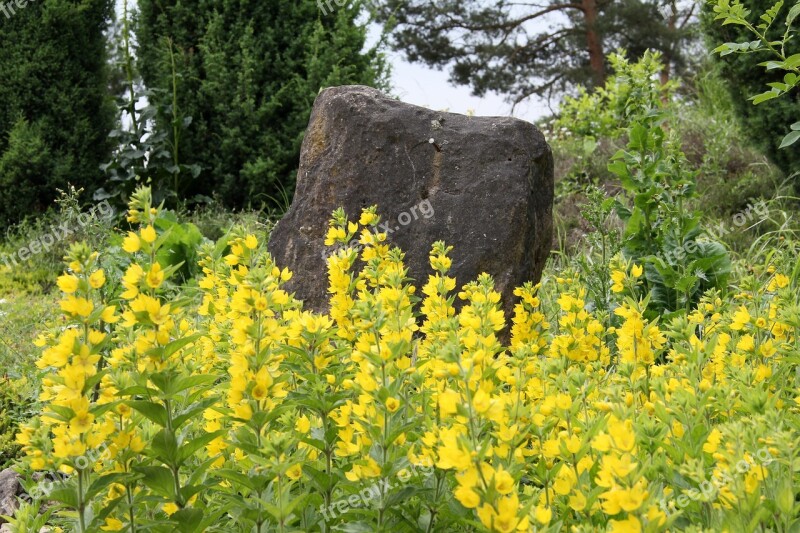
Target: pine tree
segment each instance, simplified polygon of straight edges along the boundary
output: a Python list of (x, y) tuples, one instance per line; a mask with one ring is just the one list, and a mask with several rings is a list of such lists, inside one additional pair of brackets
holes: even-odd
[[(169, 38), (174, 48), (179, 76), (177, 99), (181, 118), (191, 117), (191, 123), (179, 139), (181, 163), (201, 165), (201, 173), (183, 196), (216, 194), (226, 205), (233, 207), (265, 205), (292, 192), (301, 143), (315, 97), (322, 87), (345, 84), (360, 84), (383, 87), (385, 71), (380, 53), (375, 49), (365, 52), (366, 27), (355, 22), (362, 12), (358, 1), (330, 11), (321, 11), (316, 0), (225, 0), (217, 2), (141, 0), (138, 28), (140, 71), (149, 89), (170, 87), (169, 55), (164, 41)], [(169, 127), (169, 120), (161, 117), (163, 127)]]
[[(46, 208), (57, 196), (57, 188), (66, 189), (67, 182), (90, 191), (99, 186), (102, 176), (99, 166), (108, 158), (110, 147), (107, 137), (113, 123), (113, 106), (107, 94), (105, 30), (112, 15), (112, 2), (108, 0), (47, 0), (23, 4), (3, 2), (5, 8), (0, 11), (0, 175), (0, 184), (16, 188), (15, 201), (3, 201), (0, 206), (0, 222), (12, 223)], [(35, 165), (26, 160), (33, 147), (38, 154), (47, 153), (47, 158), (35, 155)]]
[(626, 48), (632, 57), (640, 57), (647, 48), (661, 51), (665, 60), (674, 67), (684, 66), (682, 51), (694, 25), (694, 1), (682, 0), (550, 0), (530, 3), (510, 2), (506, 0), (445, 0), (433, 2), (426, 0), (373, 0), (372, 4), (377, 18), (387, 24), (392, 36), (393, 47), (404, 52), (408, 59), (441, 68), (449, 67), (453, 83), (471, 86), (475, 94), (480, 96), (490, 91), (506, 95), (515, 105), (535, 95), (548, 97), (578, 85), (601, 86), (605, 82), (607, 67), (606, 56), (618, 48)]

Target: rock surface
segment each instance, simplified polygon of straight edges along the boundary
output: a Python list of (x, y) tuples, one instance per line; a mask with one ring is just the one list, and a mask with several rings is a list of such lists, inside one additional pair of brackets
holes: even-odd
[(553, 154), (540, 131), (530, 123), (512, 118), (474, 117), (434, 111), (393, 100), (374, 89), (361, 86), (345, 86), (325, 90), (317, 97), (303, 144), (294, 202), (272, 233), (269, 248), (279, 266), (290, 268), (295, 274), (288, 286), (309, 310), (327, 311), (327, 275), (324, 240), (332, 211), (342, 206), (350, 219), (357, 219), (363, 207), (376, 204), (390, 243), (403, 248), (410, 276), (421, 285), (431, 272), (427, 261), (431, 244), (440, 239), (453, 246), (451, 275), (456, 277), (459, 287), (486, 271), (494, 277), (508, 317), (513, 309), (513, 287), (539, 279), (552, 244)]
[[(17, 496), (22, 493), (22, 487), (19, 481), (19, 475), (14, 471), (10, 469), (0, 471), (0, 515), (13, 516), (18, 507)], [(0, 524), (6, 522), (0, 516)]]

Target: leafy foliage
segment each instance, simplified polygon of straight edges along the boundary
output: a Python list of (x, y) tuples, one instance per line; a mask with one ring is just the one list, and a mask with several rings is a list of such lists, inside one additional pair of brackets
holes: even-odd
[(678, 84), (674, 80), (663, 85), (658, 76), (664, 67), (660, 53), (647, 51), (637, 62), (628, 61), (626, 51), (622, 50), (610, 55), (608, 59), (613, 73), (603, 86), (590, 91), (581, 86), (576, 97), (567, 96), (562, 100), (555, 126), (558, 130), (563, 128), (578, 137), (596, 139), (603, 137), (617, 138), (624, 134), (635, 120), (660, 112), (672, 97)]
[[(800, 92), (796, 88), (800, 79), (800, 54), (792, 53), (793, 37), (796, 33), (796, 19), (800, 12), (798, 6), (780, 1), (773, 4), (753, 0), (737, 1), (721, 0), (707, 3), (705, 29), (717, 50), (725, 58), (721, 61), (723, 73), (729, 82), (729, 90), (744, 124), (744, 128), (756, 145), (762, 148), (773, 161), (788, 175), (800, 170), (800, 152), (784, 148), (798, 139), (797, 124), (782, 126), (788, 120), (795, 120), (800, 114)], [(760, 14), (758, 22), (749, 21), (752, 11)], [(768, 105), (752, 105), (768, 101)], [(771, 88), (765, 92), (765, 85)]]
[[(778, 17), (784, 4), (783, 0), (779, 1), (760, 16), (761, 23), (755, 27), (747, 21), (750, 11), (737, 1), (721, 0), (713, 9), (717, 13), (716, 20), (722, 20), (724, 25), (730, 24), (743, 26), (756, 36), (758, 40), (744, 43), (725, 43), (713, 50), (723, 56), (734, 53), (752, 53), (761, 51), (772, 53), (774, 59), (761, 64), (767, 71), (776, 70), (786, 71), (782, 81), (768, 83), (770, 90), (752, 97), (753, 103), (757, 105), (789, 93), (800, 84), (800, 52), (793, 54), (785, 50), (797, 29), (792, 26), (800, 14), (800, 2), (790, 8), (785, 21), (786, 28), (781, 40), (774, 42), (769, 40), (767, 35)], [(779, 148), (785, 148), (795, 143), (800, 137), (800, 120), (791, 126), (792, 132), (784, 137)]]

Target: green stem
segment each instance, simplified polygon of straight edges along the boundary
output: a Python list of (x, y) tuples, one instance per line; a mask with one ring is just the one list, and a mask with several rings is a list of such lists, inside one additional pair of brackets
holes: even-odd
[(83, 474), (83, 470), (79, 469), (77, 478), (78, 486), (78, 528), (79, 533), (83, 533), (86, 532), (85, 515), (84, 486)]

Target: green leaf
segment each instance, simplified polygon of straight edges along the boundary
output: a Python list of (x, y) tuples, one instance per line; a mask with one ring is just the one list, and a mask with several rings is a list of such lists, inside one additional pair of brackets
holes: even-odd
[(132, 474), (124, 473), (112, 473), (100, 477), (93, 482), (87, 490), (85, 496), (85, 500), (91, 500), (96, 495), (108, 488), (112, 483), (124, 483), (125, 478), (130, 478)]
[(189, 344), (197, 340), (202, 337), (202, 334), (196, 334), (176, 340), (168, 344), (164, 348), (164, 357), (168, 357), (172, 355), (179, 350)]
[(173, 427), (177, 429), (183, 426), (187, 421), (203, 412), (210, 406), (217, 402), (217, 397), (211, 397), (209, 398), (205, 398), (198, 402), (192, 404), (189, 409), (183, 412), (178, 416), (173, 419)]
[(790, 10), (787, 16), (786, 25), (791, 26), (797, 17), (800, 16), (800, 3), (796, 3)]
[(162, 427), (166, 427), (168, 418), (166, 410), (164, 406), (158, 403), (142, 400), (129, 400), (127, 404), (150, 420)]
[(795, 130), (785, 136), (780, 144), (779, 148), (785, 148), (790, 146), (794, 144), (800, 137), (800, 130)]
[(784, 64), (787, 68), (791, 69), (796, 68), (800, 65), (800, 53), (789, 56), (785, 61)]
[(70, 485), (53, 489), (48, 495), (48, 500), (55, 501), (62, 503), (68, 507), (73, 509), (77, 508), (79, 504), (78, 501), (77, 488)]
[(170, 467), (175, 468), (180, 466), (179, 458), (181, 454), (178, 448), (178, 442), (174, 433), (163, 428), (152, 438), (149, 451), (151, 455)]
[(751, 98), (754, 105), (757, 105), (764, 102), (778, 97), (782, 93), (778, 90), (773, 88), (773, 90), (762, 93)]
[(213, 475), (221, 478), (225, 480), (233, 482), (234, 485), (240, 485), (251, 490), (255, 490), (255, 485), (251, 481), (250, 477), (236, 470), (230, 469), (221, 469), (213, 471)]
[(148, 466), (146, 467), (136, 467), (135, 471), (143, 474), (142, 482), (155, 493), (164, 497), (174, 502), (176, 498), (174, 483), (174, 479), (171, 471), (165, 467), (159, 466)]
[(218, 376), (212, 375), (193, 375), (178, 378), (175, 382), (170, 392), (176, 394), (188, 389), (200, 386), (209, 385), (213, 384), (218, 378)]
[(177, 523), (177, 531), (184, 533), (194, 533), (201, 530), (204, 515), (202, 510), (193, 508), (186, 508), (178, 511), (170, 517), (170, 521)]
[(225, 432), (221, 430), (211, 433), (206, 433), (186, 443), (183, 443), (178, 453), (178, 458), (179, 464), (182, 464), (196, 452)]

